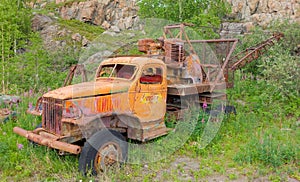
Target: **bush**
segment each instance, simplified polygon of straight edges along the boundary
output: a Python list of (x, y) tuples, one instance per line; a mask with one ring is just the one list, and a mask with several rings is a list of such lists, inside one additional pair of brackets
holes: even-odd
[(238, 47), (237, 52), (243, 50), (248, 47), (250, 47), (270, 37), (272, 32), (282, 32), (285, 37), (273, 46), (263, 55), (258, 59), (245, 66), (242, 70), (243, 73), (249, 74), (249, 73), (253, 75), (253, 78), (266, 81), (267, 85), (270, 89), (265, 91), (266, 93), (275, 92), (278, 101), (278, 94), (281, 100), (288, 101), (299, 100), (300, 80), (300, 62), (299, 55), (295, 54), (295, 49), (299, 46), (300, 38), (300, 31), (299, 33), (300, 24), (276, 23), (269, 29), (267, 34), (265, 30), (263, 30), (258, 28), (254, 30), (254, 33), (248, 36), (242, 37), (242, 46)]
[(271, 51), (271, 55), (262, 59), (263, 61), (262, 65), (261, 65), (263, 77), (271, 87), (272, 86), (276, 87), (280, 95), (285, 99), (291, 100), (299, 98), (300, 94), (299, 95), (300, 89), (300, 61), (299, 57), (293, 56), (289, 53), (289, 51), (277, 49), (277, 45), (274, 50)]

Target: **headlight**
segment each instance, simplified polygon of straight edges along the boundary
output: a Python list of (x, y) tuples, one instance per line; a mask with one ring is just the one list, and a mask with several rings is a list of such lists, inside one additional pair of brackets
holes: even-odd
[(66, 101), (64, 105), (63, 113), (63, 117), (68, 118), (72, 118), (77, 119), (81, 117), (82, 116), (82, 112), (80, 108), (77, 105), (71, 101)]

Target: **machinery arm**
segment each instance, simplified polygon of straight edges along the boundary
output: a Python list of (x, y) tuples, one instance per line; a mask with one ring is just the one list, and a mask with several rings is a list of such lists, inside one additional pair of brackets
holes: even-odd
[(78, 65), (74, 65), (70, 67), (70, 70), (64, 82), (63, 86), (67, 86), (71, 84), (75, 73), (77, 69), (79, 72), (82, 76), (82, 82), (88, 81), (87, 80), (87, 78), (86, 71), (83, 65), (76, 64)]
[(267, 51), (267, 49), (275, 44), (275, 41), (278, 41), (284, 36), (283, 33), (273, 33), (273, 36), (266, 40), (260, 43), (241, 52), (232, 57), (230, 62), (229, 66), (232, 71), (234, 71), (238, 69), (255, 60), (258, 58)]

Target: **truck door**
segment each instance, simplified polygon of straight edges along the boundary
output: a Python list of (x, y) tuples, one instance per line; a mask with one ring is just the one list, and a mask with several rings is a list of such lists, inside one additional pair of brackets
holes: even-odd
[(155, 64), (148, 64), (143, 67), (137, 84), (134, 105), (134, 111), (135, 115), (139, 117), (141, 121), (153, 121), (158, 120), (163, 118), (166, 110), (166, 99), (167, 89), (165, 68), (163, 65)]

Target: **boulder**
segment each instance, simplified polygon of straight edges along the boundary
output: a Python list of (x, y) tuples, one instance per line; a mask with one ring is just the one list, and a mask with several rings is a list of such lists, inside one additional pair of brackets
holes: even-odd
[(35, 14), (31, 21), (32, 23), (32, 27), (33, 31), (40, 31), (42, 30), (47, 26), (53, 22), (53, 20), (49, 17), (45, 15), (37, 14)]
[(264, 1), (259, 1), (259, 4), (257, 8), (257, 13), (267, 13), (268, 11), (268, 1), (266, 0), (262, 0)]
[(248, 3), (247, 1), (251, 15), (255, 14), (257, 11), (260, 1), (258, 0), (248, 0)]
[(105, 29), (109, 29), (111, 26), (111, 24), (106, 21), (104, 21), (101, 26)]
[(67, 0), (56, 0), (56, 2), (55, 0), (56, 4), (62, 3), (66, 1)]
[(72, 40), (77, 41), (75, 42), (80, 42), (82, 40), (82, 36), (78, 33), (76, 33), (71, 36)]
[(279, 1), (269, 0), (268, 3), (268, 7), (269, 11), (268, 12), (270, 13), (277, 12), (281, 10), (285, 10), (287, 6), (282, 6), (280, 2)]
[(120, 28), (119, 27), (121, 26), (112, 26), (111, 29), (113, 32), (119, 33), (120, 32)]
[(88, 46), (89, 42), (89, 41), (84, 35), (82, 38), (82, 47), (84, 47)]
[(104, 16), (105, 18), (105, 12), (104, 10), (105, 4), (98, 4), (96, 11), (94, 15), (94, 19), (93, 22), (95, 25), (99, 25), (100, 26), (104, 23), (105, 19)]
[(92, 22), (93, 24), (94, 18), (94, 14), (96, 13), (96, 9), (98, 1), (97, 0), (93, 0), (93, 1), (80, 2), (80, 4), (82, 7), (82, 9), (80, 11), (80, 16), (78, 17), (79, 19), (80, 20), (84, 22)]
[(222, 38), (233, 38), (239, 35), (241, 35), (245, 33), (247, 31), (245, 26), (244, 23), (234, 23), (224, 22), (226, 23), (222, 23), (221, 27), (221, 31), (220, 34)]

